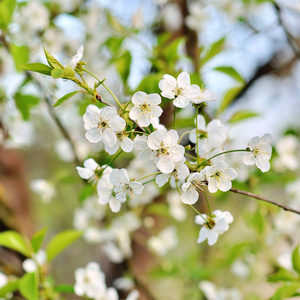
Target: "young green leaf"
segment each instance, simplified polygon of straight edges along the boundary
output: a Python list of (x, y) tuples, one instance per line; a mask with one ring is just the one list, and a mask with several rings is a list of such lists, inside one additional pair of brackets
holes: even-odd
[(272, 300), (279, 300), (286, 299), (286, 298), (294, 296), (296, 294), (300, 287), (300, 284), (298, 283), (292, 283), (290, 284), (288, 283), (278, 288), (274, 295), (269, 299)]
[(35, 106), (39, 103), (39, 98), (33, 95), (24, 95), (20, 93), (16, 93), (14, 97), (15, 101), (17, 107), (21, 113), (24, 120), (28, 120), (30, 116), (30, 109)]
[(9, 281), (5, 286), (0, 289), (0, 297), (5, 299), (5, 296), (9, 293), (11, 293), (15, 291), (19, 288), (19, 280), (12, 280), (14, 281)]
[(0, 3), (0, 28), (2, 29), (7, 27), (11, 21), (12, 16), (15, 8), (16, 2), (15, 0), (1, 0)]
[(12, 44), (10, 50), (11, 48), (11, 53), (14, 60), (15, 65), (17, 72), (19, 72), (23, 71), (22, 65), (26, 64), (28, 62), (29, 58), (29, 49), (27, 46), (23, 45), (19, 46), (14, 44)]
[(50, 76), (51, 76), (51, 72), (52, 68), (44, 64), (40, 63), (28, 63), (30, 64), (26, 64), (22, 65), (22, 68), (26, 70), (35, 72)]
[(7, 231), (0, 233), (0, 245), (14, 250), (28, 257), (30, 256), (30, 251), (25, 241), (21, 235), (15, 231)]
[(225, 109), (229, 107), (231, 103), (235, 100), (236, 96), (239, 94), (243, 87), (244, 86), (236, 86), (238, 87), (234, 87), (228, 90), (220, 104), (218, 111), (218, 113), (220, 113), (224, 111)]
[(292, 256), (292, 260), (293, 268), (300, 276), (300, 245), (298, 245), (293, 252)]
[(56, 107), (60, 105), (64, 102), (72, 97), (77, 94), (83, 91), (75, 91), (70, 93), (69, 93), (65, 95), (56, 101), (56, 103), (52, 106), (55, 107)]
[(81, 231), (72, 230), (68, 230), (63, 232), (62, 232), (57, 235), (51, 240), (46, 249), (48, 261), (50, 261), (54, 258), (67, 247), (81, 237), (82, 233)]
[(224, 37), (222, 38), (211, 45), (207, 50), (203, 52), (203, 54), (201, 58), (201, 64), (203, 65), (214, 57), (221, 52), (224, 48), (225, 43), (226, 39)]
[(63, 285), (59, 285), (54, 288), (54, 291), (60, 293), (74, 293), (74, 287), (70, 285), (66, 284), (61, 284)]
[(69, 79), (73, 79), (75, 77), (75, 73), (74, 69), (70, 66), (68, 65), (67, 67), (63, 69), (59, 68), (53, 69), (51, 72), (51, 76), (56, 79), (61, 78)]
[(45, 55), (49, 65), (50, 66), (55, 69), (64, 69), (64, 68), (55, 57), (44, 48)]
[(44, 239), (45, 236), (48, 230), (47, 226), (46, 228), (43, 229), (35, 233), (31, 240), (31, 244), (33, 248), (34, 252), (37, 252), (40, 248)]
[(61, 78), (61, 74), (63, 73), (63, 69), (57, 68), (56, 69), (52, 69), (51, 72), (51, 76), (55, 79)]
[(31, 300), (37, 300), (38, 298), (38, 279), (35, 273), (26, 273), (21, 279), (19, 283), (19, 288), (20, 292), (26, 299)]
[(235, 112), (231, 117), (229, 121), (231, 123), (239, 122), (240, 121), (250, 118), (255, 117), (259, 115), (258, 113), (250, 111), (237, 111), (239, 112)]
[(124, 83), (126, 83), (129, 75), (130, 73), (131, 59), (131, 55), (129, 51), (125, 51), (123, 54), (114, 60), (114, 63), (118, 72), (120, 75)]
[(228, 66), (220, 66), (213, 69), (219, 72), (223, 73), (231, 77), (237, 81), (243, 84), (245, 83), (245, 81), (243, 77), (232, 67)]
[(272, 282), (285, 281), (295, 281), (299, 279), (293, 275), (295, 274), (290, 273), (292, 272), (283, 268), (279, 268), (276, 272), (276, 273), (269, 276), (268, 281)]

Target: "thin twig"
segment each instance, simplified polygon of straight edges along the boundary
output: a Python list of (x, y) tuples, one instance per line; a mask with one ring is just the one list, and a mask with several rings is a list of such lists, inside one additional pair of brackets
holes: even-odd
[(231, 192), (243, 195), (257, 199), (277, 206), (287, 211), (293, 212), (300, 215), (300, 210), (297, 210), (285, 205), (279, 203), (274, 201), (260, 196), (252, 193), (237, 189), (233, 188), (230, 189)]

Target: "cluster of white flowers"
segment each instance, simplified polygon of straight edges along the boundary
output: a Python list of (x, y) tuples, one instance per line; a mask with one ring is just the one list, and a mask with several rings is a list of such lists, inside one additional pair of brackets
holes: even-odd
[[(79, 296), (85, 296), (90, 299), (97, 300), (119, 300), (118, 294), (115, 288), (111, 287), (108, 288), (105, 281), (105, 275), (101, 269), (98, 263), (94, 262), (89, 262), (85, 268), (80, 268), (75, 271), (75, 279), (76, 281), (74, 287), (75, 294)], [(125, 300), (135, 300), (139, 298), (139, 293), (134, 289), (128, 296)]]
[[(124, 106), (120, 104), (121, 110), (111, 107), (99, 108), (95, 105), (89, 105), (83, 117), (86, 137), (92, 143), (103, 142), (106, 152), (111, 155), (116, 153), (118, 149), (122, 149), (113, 160), (123, 151), (127, 152), (138, 151), (137, 159), (144, 161), (149, 160), (156, 169), (152, 174), (145, 175), (138, 179), (129, 174), (137, 173), (132, 170), (113, 168), (108, 165), (101, 166), (91, 158), (87, 159), (84, 163), (84, 167), (76, 167), (80, 177), (97, 185), (98, 200), (101, 205), (108, 204), (113, 212), (120, 212), (123, 203), (127, 202), (131, 206), (135, 206), (132, 199), (142, 194), (148, 182), (144, 182), (145, 178), (156, 176), (155, 181), (158, 187), (164, 186), (167, 182), (180, 193), (182, 203), (191, 205), (197, 202), (200, 193), (205, 192), (206, 187), (211, 194), (219, 190), (225, 192), (232, 188), (232, 182), (237, 176), (237, 172), (226, 163), (223, 158), (219, 161), (219, 156), (227, 152), (234, 152), (234, 150), (224, 152), (227, 136), (225, 128), (219, 119), (211, 120), (206, 126), (206, 120), (201, 114), (197, 114), (195, 121), (196, 128), (182, 134), (182, 137), (189, 132), (189, 140), (195, 149), (196, 158), (186, 152), (185, 147), (180, 144), (181, 138), (175, 129), (167, 130), (163, 125), (159, 124), (159, 118), (162, 113), (160, 94), (149, 94), (139, 91), (134, 94), (131, 100)], [(186, 72), (181, 72), (177, 79), (170, 75), (165, 74), (159, 84), (162, 96), (173, 100), (174, 107), (185, 108), (191, 103), (198, 109), (204, 102), (215, 101), (218, 97), (213, 91), (203, 90), (197, 85), (190, 83), (190, 75)], [(269, 170), (272, 149), (270, 145), (271, 137), (268, 133), (261, 137), (255, 137), (250, 140), (248, 147), (237, 151), (245, 151), (244, 164), (255, 164), (264, 172)], [(229, 212), (222, 213), (218, 210), (208, 216), (202, 215), (202, 219), (196, 218), (196, 223), (204, 226), (201, 230), (198, 242), (202, 242), (207, 238), (210, 245), (215, 243), (219, 235), (225, 232), (233, 219)], [(72, 66), (77, 65), (82, 56), (83, 48), (80, 48), (72, 61)], [(161, 237), (157, 236), (149, 243), (153, 249), (160, 244)], [(106, 243), (104, 248), (109, 248), (111, 253), (119, 251), (112, 251), (112, 243)], [(135, 202), (141, 205), (149, 202), (148, 200)], [(102, 239), (93, 231), (92, 237), (98, 236), (95, 240)], [(193, 159), (188, 162), (185, 156)], [(157, 248), (155, 252), (162, 253)], [(114, 255), (120, 257), (124, 255)]]

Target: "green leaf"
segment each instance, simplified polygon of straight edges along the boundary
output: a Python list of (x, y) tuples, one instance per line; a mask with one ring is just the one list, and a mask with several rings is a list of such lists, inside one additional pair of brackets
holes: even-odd
[(231, 77), (237, 81), (243, 84), (245, 83), (245, 81), (243, 77), (232, 67), (228, 66), (220, 66), (213, 69), (219, 72), (223, 73)]
[(28, 47), (24, 45), (18, 46), (14, 44), (12, 44), (10, 50), (11, 48), (11, 52), (16, 68), (17, 72), (19, 72), (23, 71), (22, 65), (27, 63), (29, 60), (29, 49)]
[(276, 273), (269, 276), (268, 281), (272, 282), (285, 281), (293, 281), (298, 280), (291, 272), (285, 269), (280, 267), (276, 272)]
[(16, 280), (8, 282), (5, 286), (0, 289), (0, 296), (1, 298), (5, 298), (5, 296), (9, 293), (11, 293), (15, 291), (19, 288), (19, 280)]
[(50, 76), (51, 76), (51, 72), (52, 68), (44, 64), (40, 63), (28, 63), (30, 64), (26, 64), (22, 65), (22, 68), (26, 69), (26, 70), (35, 72)]
[(184, 42), (185, 38), (181, 37), (179, 37), (171, 42), (171, 43), (166, 46), (165, 47), (163, 52), (164, 52), (166, 58), (169, 63), (172, 63), (177, 60), (178, 56), (178, 49), (180, 44)]
[(55, 57), (51, 54), (44, 48), (45, 55), (49, 65), (50, 66), (55, 69), (64, 69), (64, 68)]
[(61, 74), (63, 73), (63, 69), (57, 68), (56, 69), (52, 69), (51, 72), (51, 76), (55, 79), (61, 78)]
[(60, 293), (74, 293), (74, 287), (70, 285), (66, 284), (61, 284), (63, 285), (59, 285), (54, 288), (54, 291)]
[(224, 49), (225, 42), (226, 40), (224, 36), (223, 38), (222, 38), (214, 43), (207, 49), (204, 51), (203, 52), (201, 59), (201, 64), (203, 65), (206, 63), (218, 54)]
[(119, 53), (123, 42), (124, 41), (124, 37), (123, 36), (119, 37), (113, 36), (115, 37), (111, 37), (106, 40), (105, 45), (106, 45), (108, 49), (110, 49), (113, 54), (115, 55)]
[(162, 79), (163, 73), (150, 73), (150, 74), (144, 77), (138, 86), (139, 87), (135, 90), (138, 91), (143, 91), (146, 93), (159, 93), (161, 92), (158, 85), (160, 80)]
[(271, 300), (281, 300), (287, 298), (285, 297), (290, 297), (295, 295), (296, 294), (298, 289), (300, 288), (300, 284), (298, 283), (292, 283), (290, 284), (286, 284), (280, 287), (270, 299)]
[(60, 105), (64, 102), (66, 101), (75, 95), (83, 91), (75, 91), (70, 93), (69, 93), (65, 95), (56, 101), (56, 103), (52, 106), (55, 107), (56, 107)]
[(238, 87), (234, 87), (228, 90), (220, 104), (220, 106), (218, 110), (218, 114), (219, 113), (223, 112), (226, 108), (230, 106), (230, 104), (234, 101), (236, 97), (240, 92), (243, 88), (243, 86), (236, 86)]
[(0, 3), (0, 28), (2, 29), (7, 28), (11, 21), (13, 13), (15, 8), (16, 2), (15, 0), (1, 0)]
[(26, 273), (21, 279), (19, 284), (19, 288), (20, 292), (26, 299), (31, 300), (37, 300), (38, 298), (38, 281), (37, 277), (35, 273)]
[(63, 69), (57, 68), (52, 70), (51, 72), (51, 76), (56, 79), (60, 78), (73, 79), (75, 76), (75, 72), (73, 68), (71, 66), (67, 65), (67, 67)]
[(30, 252), (28, 247), (25, 241), (22, 236), (18, 233), (14, 231), (7, 231), (0, 233), (0, 245), (14, 250), (28, 257), (30, 256)]
[(30, 116), (30, 109), (35, 106), (39, 103), (39, 98), (33, 95), (24, 95), (20, 93), (16, 93), (18, 94), (15, 94), (15, 99), (16, 105), (19, 110), (21, 113), (24, 120), (28, 120)]
[(300, 276), (300, 245), (298, 245), (293, 252), (292, 256), (292, 260), (293, 268)]
[(81, 231), (71, 230), (67, 230), (57, 235), (51, 240), (46, 249), (48, 261), (50, 261), (54, 258), (67, 247), (81, 237), (82, 233)]
[(40, 248), (44, 239), (45, 236), (48, 230), (47, 226), (46, 228), (43, 229), (35, 233), (31, 240), (31, 244), (33, 248), (34, 252), (37, 252)]
[(130, 73), (131, 59), (131, 55), (129, 51), (125, 51), (123, 54), (116, 59), (115, 58), (114, 63), (118, 72), (120, 75), (124, 83), (126, 83)]
[(237, 111), (239, 112), (235, 112), (231, 117), (229, 121), (231, 123), (239, 122), (239, 121), (254, 117), (258, 116), (259, 114), (255, 112), (249, 111)]

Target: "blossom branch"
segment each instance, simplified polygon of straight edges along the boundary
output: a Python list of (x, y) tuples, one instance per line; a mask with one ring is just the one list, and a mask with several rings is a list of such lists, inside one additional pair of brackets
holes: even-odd
[(260, 196), (252, 193), (237, 189), (233, 188), (232, 188), (228, 191), (239, 194), (254, 198), (258, 200), (260, 200), (277, 206), (285, 210), (285, 211), (289, 211), (300, 215), (300, 210), (297, 210), (285, 205), (281, 204), (277, 202)]

